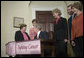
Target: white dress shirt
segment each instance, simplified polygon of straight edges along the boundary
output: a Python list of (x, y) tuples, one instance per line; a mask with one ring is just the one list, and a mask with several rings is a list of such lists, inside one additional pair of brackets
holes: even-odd
[(37, 36), (39, 39), (39, 35), (41, 31), (38, 31)]

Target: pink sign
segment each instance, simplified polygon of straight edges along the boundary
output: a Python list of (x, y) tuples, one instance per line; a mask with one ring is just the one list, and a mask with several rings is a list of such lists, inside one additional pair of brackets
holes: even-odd
[(13, 56), (17, 54), (41, 54), (41, 45), (40, 40), (29, 40), (31, 41), (27, 41), (17, 42), (11, 42), (7, 44), (6, 45), (6, 53), (9, 55)]
[(8, 54), (10, 56), (15, 56), (16, 55), (15, 50), (15, 46), (16, 42), (13, 41), (6, 44), (6, 54)]
[(35, 40), (31, 41), (21, 42), (16, 43), (16, 54), (41, 54), (41, 53), (40, 40)]

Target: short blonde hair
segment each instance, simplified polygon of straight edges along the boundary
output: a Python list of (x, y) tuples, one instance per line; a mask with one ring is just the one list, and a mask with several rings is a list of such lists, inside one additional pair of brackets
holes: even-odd
[(53, 10), (52, 13), (59, 13), (60, 16), (62, 14), (60, 10), (57, 8)]

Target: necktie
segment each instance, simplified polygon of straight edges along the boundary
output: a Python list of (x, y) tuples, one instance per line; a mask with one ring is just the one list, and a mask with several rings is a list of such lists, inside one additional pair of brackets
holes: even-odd
[(72, 21), (72, 15), (70, 18), (70, 28), (72, 24), (71, 25)]

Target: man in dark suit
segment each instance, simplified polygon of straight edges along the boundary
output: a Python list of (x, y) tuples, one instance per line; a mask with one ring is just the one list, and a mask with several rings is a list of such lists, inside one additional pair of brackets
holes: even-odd
[(40, 25), (42, 24), (37, 24), (36, 28), (34, 28), (34, 30), (37, 34), (35, 37), (35, 39), (48, 39), (49, 37), (47, 32), (45, 31), (41, 31), (42, 26)]
[(71, 29), (72, 23), (71, 25), (72, 21), (76, 15), (72, 10), (72, 4), (71, 4), (67, 6), (67, 11), (70, 16), (69, 20), (68, 18), (68, 23), (69, 33), (68, 37), (69, 36), (70, 39), (71, 37)]
[[(36, 28), (34, 29), (37, 34), (35, 37), (35, 39), (49, 39), (48, 32), (45, 31), (41, 31), (42, 26), (40, 25), (42, 24), (37, 24)], [(47, 49), (44, 50), (44, 55), (45, 57), (50, 56), (51, 56), (51, 50)]]
[(67, 32), (68, 34), (67, 24), (67, 20), (65, 18), (61, 17), (61, 11), (57, 8), (52, 11), (52, 12), (55, 19), (56, 19), (54, 23), (54, 38), (56, 41), (56, 52), (55, 50), (56, 54), (56, 57), (66, 57), (67, 55), (67, 37), (68, 39), (67, 34), (68, 36)]

